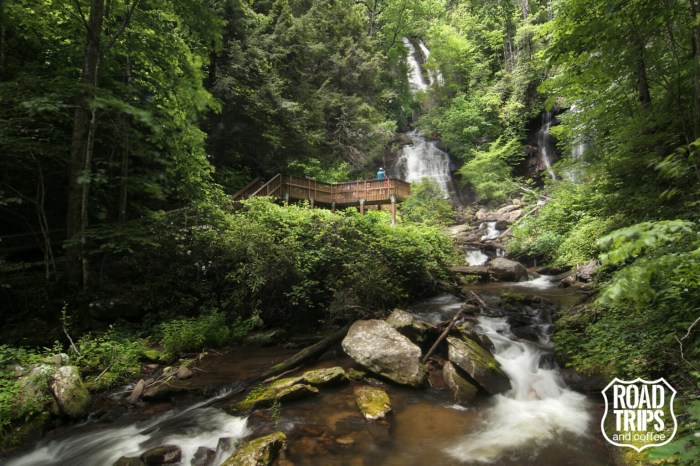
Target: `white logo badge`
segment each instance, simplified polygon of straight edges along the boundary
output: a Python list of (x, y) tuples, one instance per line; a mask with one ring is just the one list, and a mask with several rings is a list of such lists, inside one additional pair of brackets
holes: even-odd
[[(653, 381), (648, 381), (638, 378), (632, 381), (624, 381), (616, 378), (601, 392), (605, 400), (605, 412), (601, 421), (601, 431), (608, 442), (616, 446), (632, 448), (639, 452), (647, 448), (660, 446), (669, 443), (676, 434), (677, 422), (673, 409), (673, 402), (677, 391), (663, 378)], [(673, 428), (672, 433), (668, 434), (671, 424)]]

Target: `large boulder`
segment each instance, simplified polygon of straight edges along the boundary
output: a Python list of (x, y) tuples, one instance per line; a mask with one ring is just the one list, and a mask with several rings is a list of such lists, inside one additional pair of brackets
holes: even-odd
[(468, 381), (466, 377), (449, 361), (446, 361), (443, 367), (443, 375), (445, 383), (452, 393), (454, 399), (459, 403), (468, 403), (474, 400), (478, 393), (478, 387)]
[(353, 390), (358, 408), (367, 420), (374, 420), (383, 419), (391, 410), (390, 400), (388, 394), (382, 389), (368, 385), (356, 386)]
[(451, 362), (465, 372), (482, 388), (487, 392), (491, 394), (496, 394), (503, 393), (511, 389), (510, 380), (501, 368), (500, 364), (493, 358), (494, 357), (478, 344), (470, 339), (460, 339), (453, 337), (447, 337), (448, 345), (448, 357)]
[(248, 441), (241, 445), (221, 466), (270, 466), (276, 461), (280, 454), (287, 447), (286, 436), (283, 432), (278, 431), (260, 438)]
[(180, 463), (182, 452), (178, 446), (174, 445), (165, 445), (151, 449), (143, 453), (139, 458), (147, 465), (159, 465)]
[(76, 366), (60, 366), (51, 376), (50, 389), (62, 413), (72, 418), (81, 418), (87, 415), (91, 402), (91, 397), (84, 383)]
[(344, 351), (356, 362), (365, 368), (377, 374), (400, 384), (412, 386), (422, 386), (425, 381), (425, 370), (420, 361), (421, 349), (383, 320), (362, 320), (354, 323), (350, 328), (342, 344)]
[(502, 281), (509, 281), (513, 282), (524, 281), (528, 279), (528, 273), (526, 268), (518, 262), (500, 257), (491, 260), (488, 264), (488, 269), (490, 274), (495, 280)]
[(522, 206), (513, 204), (509, 204), (501, 207), (495, 211), (490, 210), (483, 208), (478, 211), (475, 215), (476, 219), (482, 222), (487, 222), (491, 221), (495, 222), (512, 223), (519, 219), (522, 215)]
[(408, 338), (414, 343), (421, 346), (425, 344), (431, 332), (437, 333), (436, 328), (432, 325), (416, 319), (411, 313), (400, 309), (395, 309), (386, 320), (386, 322), (400, 333)]

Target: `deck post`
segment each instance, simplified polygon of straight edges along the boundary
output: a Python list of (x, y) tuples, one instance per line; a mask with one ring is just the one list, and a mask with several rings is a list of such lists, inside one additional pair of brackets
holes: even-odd
[(363, 215), (364, 215), (365, 198), (360, 198), (359, 202), (360, 204), (360, 214)]
[(391, 202), (391, 225), (394, 226), (396, 225), (396, 196), (395, 194), (391, 194), (390, 198)]
[(332, 212), (335, 213), (336, 209), (336, 202), (334, 199), (331, 203)]
[(289, 205), (289, 193), (285, 193), (284, 198), (284, 205), (285, 207)]
[(314, 198), (312, 197), (309, 198), (310, 204), (310, 208), (313, 209), (314, 207)]

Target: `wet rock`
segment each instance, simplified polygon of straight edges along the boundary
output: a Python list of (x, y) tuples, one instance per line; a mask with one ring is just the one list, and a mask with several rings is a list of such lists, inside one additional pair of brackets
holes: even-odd
[(145, 381), (141, 378), (136, 384), (130, 395), (129, 394), (128, 403), (132, 404), (136, 404), (142, 396), (145, 386)]
[(399, 309), (395, 309), (386, 320), (388, 324), (417, 345), (423, 345), (426, 341), (431, 333), (437, 332), (434, 326), (416, 319), (412, 314), (404, 310)]
[(347, 382), (349, 378), (348, 375), (343, 368), (337, 366), (335, 367), (307, 371), (300, 377), (299, 383), (300, 382), (315, 386), (329, 386), (338, 385)]
[(146, 383), (147, 387), (143, 392), (142, 397), (144, 400), (155, 401), (161, 401), (168, 400), (177, 395), (186, 392), (188, 388), (185, 383), (171, 377), (158, 384), (150, 386)]
[(469, 339), (458, 339), (454, 337), (447, 337), (448, 345), (448, 352), (449, 360), (455, 365), (464, 371), (482, 388), (488, 393), (493, 394), (503, 393), (511, 389), (510, 381), (506, 375), (502, 370), (500, 364), (494, 359), (492, 355), (485, 350), (477, 343)]
[(518, 262), (499, 257), (490, 261), (488, 265), (489, 274), (496, 280), (501, 281), (509, 281), (513, 282), (524, 281), (528, 279), (527, 269), (523, 265)]
[(456, 325), (450, 333), (462, 339), (469, 339), (479, 344), (490, 353), (495, 352), (495, 346), (489, 337), (477, 331), (476, 328), (477, 324), (470, 321), (466, 321)]
[(275, 432), (263, 437), (245, 442), (221, 465), (224, 466), (267, 466), (272, 465), (286, 448), (287, 444), (287, 440), (286, 435), (282, 432)]
[(383, 320), (364, 320), (355, 322), (351, 327), (342, 343), (343, 350), (357, 363), (371, 371), (400, 384), (415, 386), (422, 386), (425, 381), (425, 370), (420, 361), (421, 349)]
[(73, 418), (81, 418), (87, 415), (91, 401), (90, 395), (80, 375), (78, 368), (74, 366), (62, 366), (55, 371), (51, 376), (50, 389), (62, 413)]
[(158, 465), (179, 463), (182, 455), (181, 449), (174, 445), (165, 445), (147, 451), (140, 456), (141, 460), (147, 465)]
[(583, 282), (587, 283), (593, 281), (593, 276), (597, 270), (599, 266), (597, 260), (591, 260), (590, 262), (584, 265), (577, 266), (575, 275), (577, 280)]
[(475, 399), (478, 393), (478, 387), (469, 382), (451, 362), (447, 361), (443, 367), (443, 375), (445, 383), (449, 388), (452, 393), (453, 397), (458, 403), (463, 404), (469, 403)]
[(278, 380), (266, 386), (261, 386), (251, 391), (245, 399), (226, 407), (229, 413), (238, 415), (246, 413), (254, 409), (268, 407), (277, 402), (283, 402), (300, 399), (318, 394), (318, 390), (316, 387), (302, 383), (298, 383), (298, 378), (293, 377)]
[(390, 400), (388, 394), (380, 388), (367, 385), (363, 385), (354, 387), (353, 391), (355, 395), (357, 405), (364, 417), (368, 420), (372, 420), (383, 419), (391, 410)]
[(146, 462), (145, 464), (141, 459), (142, 458), (134, 457), (122, 457), (113, 463), (113, 466), (145, 466)]
[(191, 378), (193, 374), (192, 370), (185, 366), (180, 366), (177, 370), (175, 374), (175, 377), (180, 380), (185, 380)]
[(510, 204), (501, 207), (494, 211), (488, 209), (482, 208), (475, 214), (475, 218), (479, 221), (484, 222), (502, 222), (509, 224), (519, 219), (522, 215), (522, 206), (514, 204)]
[(453, 274), (470, 276), (474, 276), (481, 280), (487, 280), (490, 275), (489, 267), (485, 265), (474, 266), (464, 265), (457, 265), (455, 266), (451, 266), (450, 270)]
[(193, 456), (191, 462), (191, 466), (208, 466), (212, 465), (216, 457), (216, 451), (212, 449), (205, 447), (199, 447)]

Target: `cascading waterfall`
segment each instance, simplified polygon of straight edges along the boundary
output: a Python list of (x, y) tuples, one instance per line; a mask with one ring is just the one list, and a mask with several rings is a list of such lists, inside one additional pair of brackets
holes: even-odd
[(415, 48), (411, 42), (407, 37), (403, 37), (402, 40), (404, 45), (408, 51), (407, 57), (408, 69), (408, 78), (410, 87), (412, 92), (425, 91), (429, 86), (425, 81), (422, 74), (420, 65), (416, 59), (416, 52)]
[[(444, 78), (440, 70), (428, 70), (429, 81), (431, 86), (435, 84), (442, 85), (444, 84)], [(424, 57), (426, 62), (427, 62), (430, 56), (430, 51), (425, 45), (422, 41), (419, 41), (419, 47)]]
[(465, 251), (465, 259), (466, 263), (470, 266), (477, 266), (485, 264), (489, 260), (489, 256), (485, 254), (480, 250), (476, 249), (473, 249)]
[(404, 180), (410, 182), (419, 182), (426, 178), (434, 180), (440, 187), (443, 192), (445, 197), (449, 197), (449, 192), (448, 185), (451, 180), (449, 155), (438, 148), (435, 142), (427, 140), (415, 130), (407, 134), (411, 138), (412, 144), (403, 147), (400, 155), (393, 169), (395, 175)]
[(496, 228), (497, 222), (482, 222), (479, 227), (480, 230), (486, 230), (486, 233), (480, 237), (480, 241), (484, 241), (498, 238), (500, 236), (501, 232)]
[(538, 144), (538, 154), (542, 164), (552, 179), (556, 179), (556, 175), (552, 168), (552, 159), (550, 151), (550, 147), (552, 146), (551, 141), (550, 131), (552, 124), (552, 112), (547, 112), (543, 114), (542, 124), (537, 136)]
[(464, 438), (457, 444), (447, 449), (448, 453), (459, 461), (492, 463), (517, 454), (533, 455), (537, 450), (567, 434), (580, 435), (585, 433), (591, 420), (588, 403), (585, 396), (568, 389), (562, 381), (557, 369), (540, 367), (540, 360), (548, 351), (548, 323), (541, 323), (538, 330), (540, 339), (537, 343), (515, 338), (511, 333), (506, 318), (479, 317), (479, 328), (495, 345), (494, 355), (511, 381), (512, 390), (506, 394), (493, 396), (493, 405), (488, 409), (482, 428)]

